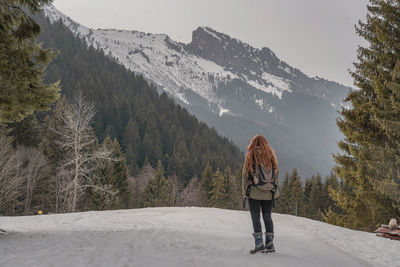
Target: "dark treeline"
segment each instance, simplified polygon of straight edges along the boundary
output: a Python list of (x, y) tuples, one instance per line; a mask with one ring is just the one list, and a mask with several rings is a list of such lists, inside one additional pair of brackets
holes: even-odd
[(239, 170), (235, 175), (228, 166), (223, 170), (218, 169), (214, 170), (208, 164), (204, 170), (201, 177), (193, 177), (186, 186), (179, 182), (176, 176), (172, 176), (166, 177), (163, 166), (159, 160), (156, 170), (149, 165), (144, 167), (137, 177), (130, 179), (130, 189), (135, 197), (133, 204), (135, 208), (150, 207), (175, 206), (191, 206), (212, 207), (230, 209), (240, 209), (241, 198), (240, 185), (241, 172)]
[[(63, 96), (51, 113), (45, 118), (43, 123), (39, 124), (35, 116), (31, 116), (19, 123), (11, 124), (0, 132), (0, 167), (3, 171), (1, 180), (6, 182), (8, 186), (0, 188), (7, 192), (0, 192), (0, 215), (29, 215), (41, 210), (45, 213), (58, 212), (71, 212), (78, 211), (173, 206), (192, 206), (213, 207), (231, 209), (240, 209), (241, 200), (241, 171), (233, 173), (229, 166), (223, 169), (213, 169), (209, 163), (205, 167), (200, 177), (194, 176), (185, 184), (175, 175), (167, 175), (160, 159), (154, 168), (148, 161), (136, 175), (130, 176), (125, 157), (116, 137), (112, 140), (108, 135), (103, 142), (99, 142), (90, 126), (84, 127), (81, 131), (73, 132), (74, 126), (78, 124), (79, 118), (71, 125), (65, 124), (65, 119), (71, 111), (76, 102), (69, 101)], [(76, 147), (81, 147), (78, 152), (79, 156), (74, 152)], [(78, 139), (83, 140), (78, 144), (73, 141)], [(77, 187), (74, 192), (75, 183)]]
[(324, 179), (318, 174), (306, 179), (304, 184), (296, 169), (293, 169), (292, 173), (286, 173), (282, 179), (279, 188), (280, 195), (276, 202), (275, 212), (288, 214), (310, 218), (316, 220), (325, 221), (325, 216), (327, 212), (334, 211), (340, 214), (341, 210), (335, 205), (335, 203), (330, 195), (330, 191), (337, 190), (344, 186), (333, 173), (328, 176)]

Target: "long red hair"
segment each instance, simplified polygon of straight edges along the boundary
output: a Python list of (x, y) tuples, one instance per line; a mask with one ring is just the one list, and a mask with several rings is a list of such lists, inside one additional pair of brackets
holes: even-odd
[(254, 164), (261, 164), (265, 166), (269, 170), (271, 169), (273, 164), (276, 173), (279, 170), (278, 163), (275, 153), (266, 139), (266, 138), (260, 135), (255, 135), (252, 139), (247, 149), (246, 160), (246, 171), (247, 175), (254, 172)]

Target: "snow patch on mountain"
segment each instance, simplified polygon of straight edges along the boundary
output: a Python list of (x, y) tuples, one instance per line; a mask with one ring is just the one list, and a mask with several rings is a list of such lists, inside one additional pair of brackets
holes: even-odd
[(293, 73), (289, 66), (282, 67), (281, 65), (278, 65), (278, 68), (285, 71), (287, 73), (294, 76), (296, 75), (294, 74)]
[(83, 37), (87, 35), (90, 31), (90, 29), (74, 21), (59, 11), (52, 5), (47, 5), (49, 6), (45, 6), (43, 10), (44, 10), (45, 14), (49, 19), (51, 23), (53, 23), (60, 20), (77, 35)]
[(264, 72), (261, 77), (262, 77), (262, 81), (257, 80), (253, 80), (247, 81), (248, 84), (264, 92), (273, 94), (277, 96), (281, 99), (282, 99), (282, 95), (284, 91), (286, 91), (291, 92), (290, 87), (290, 83), (288, 82), (284, 79), (268, 73)]
[(215, 34), (211, 28), (203, 26), (204, 27), (199, 27), (201, 28), (216, 39), (218, 40), (222, 40), (221, 39), (217, 34)]
[(223, 107), (219, 107), (219, 114), (220, 118), (224, 113), (229, 113), (229, 109), (224, 109)]
[(269, 73), (263, 72), (262, 74), (262, 78), (265, 82), (270, 83), (276, 88), (282, 92), (282, 91), (286, 91), (293, 92), (290, 90), (290, 86), (289, 82), (284, 79), (285, 78), (278, 77)]
[(258, 89), (267, 93), (271, 93), (279, 97), (280, 98), (282, 98), (282, 91), (278, 88), (273, 85), (268, 85), (260, 84), (259, 81), (250, 80), (250, 81), (246, 82), (253, 87)]
[(265, 103), (264, 99), (260, 98), (262, 99), (255, 99), (255, 103), (259, 106), (261, 110), (265, 110), (269, 112), (269, 113), (273, 113), (274, 112), (276, 108), (272, 106), (268, 105), (270, 104)]
[(259, 106), (260, 106), (260, 107), (262, 110), (264, 106), (264, 102), (263, 99), (255, 99), (255, 103)]

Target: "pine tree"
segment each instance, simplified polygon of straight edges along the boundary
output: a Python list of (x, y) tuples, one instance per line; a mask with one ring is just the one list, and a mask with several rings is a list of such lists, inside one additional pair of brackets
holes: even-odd
[(238, 190), (238, 187), (235, 182), (235, 177), (232, 173), (230, 167), (226, 167), (223, 174), (224, 174), (224, 190), (226, 193), (226, 200), (227, 204), (226, 208), (231, 209), (238, 209), (240, 206), (240, 197), (241, 195)]
[(310, 197), (313, 181), (314, 183), (315, 178), (314, 174), (311, 178), (307, 178), (305, 181), (304, 188), (304, 197), (305, 213), (305, 217), (310, 217), (311, 212), (310, 201)]
[(1, 93), (0, 96), (0, 122), (9, 122), (20, 121), (37, 110), (46, 110), (58, 97), (59, 88), (57, 83), (47, 85), (43, 83), (42, 78), (46, 67), (50, 60), (55, 55), (50, 49), (42, 49), (41, 45), (34, 42), (40, 31), (40, 26), (26, 13), (25, 9), (34, 14), (40, 13), (42, 5), (51, 3), (51, 0), (35, 0), (31, 1), (21, 0), (0, 1), (0, 82)]
[(290, 201), (289, 212), (287, 213), (292, 214), (298, 216), (303, 216), (304, 214), (304, 193), (300, 177), (297, 170), (295, 169), (294, 168), (290, 177), (288, 188), (289, 188), (289, 197)]
[(112, 151), (111, 156), (115, 160), (108, 160), (100, 161), (96, 170), (98, 178), (97, 184), (100, 188), (104, 188), (105, 186), (109, 186), (108, 190), (114, 192), (114, 194), (104, 194), (95, 190), (91, 193), (89, 205), (90, 209), (98, 210), (119, 209), (128, 207), (129, 203), (127, 172), (126, 162), (117, 140), (111, 141), (110, 137), (106, 137), (102, 145), (102, 150), (107, 150)]
[(210, 164), (208, 162), (207, 165), (203, 172), (202, 176), (201, 185), (202, 189), (206, 192), (207, 192), (207, 199), (209, 200), (211, 197), (211, 189), (213, 177), (213, 172)]
[(135, 119), (132, 116), (129, 120), (124, 132), (122, 145), (124, 149), (128, 165), (129, 171), (131, 175), (135, 175), (138, 173), (139, 169), (138, 164), (137, 166), (139, 150), (141, 143), (141, 139), (139, 134), (139, 130)]
[(336, 190), (331, 190), (331, 196), (345, 213), (340, 215), (334, 212), (327, 213), (327, 221), (348, 227), (363, 229), (370, 229), (391, 218), (400, 216), (400, 182), (399, 178), (400, 162), (400, 52), (400, 4), (398, 0), (370, 0), (366, 24), (361, 21), (356, 29), (359, 36), (363, 37), (369, 44), (368, 48), (360, 47), (358, 51), (358, 61), (355, 65), (355, 71), (351, 73), (359, 90), (352, 91), (345, 100), (351, 104), (351, 108), (342, 110), (338, 125), (345, 136), (344, 140), (339, 143), (339, 148), (344, 152), (335, 156), (337, 164), (335, 171), (344, 183), (344, 187)]
[(113, 143), (113, 147), (112, 149), (113, 153), (112, 157), (116, 159), (111, 163), (113, 163), (115, 182), (114, 184), (118, 191), (117, 195), (121, 200), (121, 208), (129, 208), (130, 198), (128, 190), (128, 172), (125, 158), (118, 141), (115, 137)]
[(153, 166), (157, 165), (157, 161), (161, 159), (162, 155), (162, 151), (160, 141), (160, 134), (159, 129), (155, 120), (153, 116), (155, 116), (155, 115), (151, 113), (152, 116), (148, 119), (142, 145), (145, 157), (147, 157), (149, 163)]
[(230, 188), (230, 183), (226, 173), (225, 174), (218, 169), (217, 170), (214, 175), (214, 177), (211, 183), (211, 189), (209, 193), (210, 193), (209, 204), (210, 207), (222, 208), (226, 208), (230, 207), (231, 203)]
[(297, 216), (303, 216), (305, 212), (304, 209), (304, 191), (302, 186), (301, 179), (296, 169), (293, 170), (290, 176), (286, 173), (281, 185), (279, 187), (280, 196), (276, 202), (276, 211), (280, 213), (296, 215)]
[(40, 139), (39, 134), (40, 128), (39, 124), (35, 115), (34, 114), (27, 117), (22, 121), (9, 124), (8, 127), (10, 129), (9, 136), (13, 136), (13, 146), (21, 145), (26, 146), (32, 147), (36, 147), (40, 144)]
[(160, 207), (171, 206), (173, 201), (172, 189), (172, 185), (170, 181), (165, 178), (165, 173), (161, 161), (158, 161), (156, 173), (154, 178), (150, 180), (145, 189), (143, 196), (143, 207)]
[(314, 219), (318, 220), (322, 220), (322, 216), (323, 196), (323, 185), (321, 176), (318, 173), (313, 181), (311, 188), (309, 200), (308, 202), (309, 208), (308, 213), (309, 211), (308, 217)]
[(280, 195), (277, 201), (276, 202), (276, 209), (275, 207), (276, 212), (285, 214), (289, 213), (290, 207), (290, 201), (289, 196), (290, 198), (289, 183), (289, 175), (290, 174), (286, 173), (283, 180), (281, 185), (279, 187)]
[[(112, 187), (113, 177), (114, 170), (111, 165), (113, 163), (102, 160), (100, 160), (96, 165), (94, 172), (95, 176), (97, 177), (95, 185), (95, 188), (90, 188), (88, 193), (89, 203), (89, 210), (103, 210), (116, 209), (120, 203), (118, 198), (116, 196), (117, 190)], [(104, 140), (101, 146), (96, 142), (95, 149), (107, 149), (112, 150), (111, 139), (107, 136)], [(104, 194), (96, 188), (106, 188), (112, 193), (108, 194)]]
[(322, 211), (325, 212), (331, 207), (336, 209), (338, 207), (335, 207), (335, 203), (329, 194), (330, 190), (337, 190), (339, 186), (339, 183), (336, 175), (332, 172), (329, 176), (327, 176), (323, 184), (323, 196)]
[(243, 166), (237, 170), (235, 175), (233, 179), (234, 179), (234, 189), (233, 194), (234, 198), (237, 202), (236, 210), (237, 209), (243, 209), (242, 205), (243, 201), (242, 189), (241, 185), (242, 181), (242, 174)]
[(327, 221), (328, 219), (327, 215), (331, 215), (332, 213), (336, 213), (336, 215), (340, 214), (344, 214), (343, 213), (342, 209), (336, 205), (335, 201), (332, 199), (331, 195), (331, 191), (339, 190), (341, 186), (336, 175), (332, 172), (331, 173), (328, 177), (327, 175), (325, 182), (323, 186), (324, 199), (323, 208), (323, 217), (324, 221)]

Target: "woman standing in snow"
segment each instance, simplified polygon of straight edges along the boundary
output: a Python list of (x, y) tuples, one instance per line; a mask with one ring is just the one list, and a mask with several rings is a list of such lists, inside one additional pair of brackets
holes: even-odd
[[(278, 163), (274, 151), (264, 137), (260, 135), (256, 135), (251, 141), (248, 147), (245, 162), (242, 173), (242, 192), (245, 198), (248, 202), (250, 212), (254, 231), (253, 235), (255, 240), (255, 249), (250, 251), (251, 255), (257, 252), (274, 252), (275, 250), (273, 243), (274, 233), (274, 228), (272, 218), (271, 216), (274, 198), (278, 197), (279, 193), (277, 191)], [(261, 211), (265, 227), (265, 246), (263, 240), (262, 228), (260, 218), (260, 211)]]

